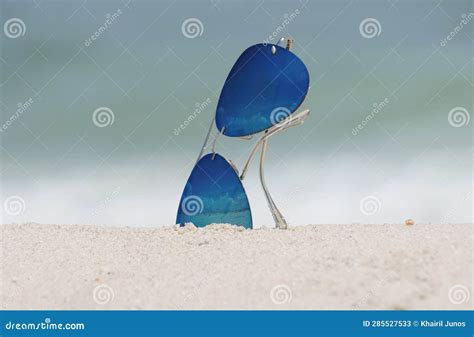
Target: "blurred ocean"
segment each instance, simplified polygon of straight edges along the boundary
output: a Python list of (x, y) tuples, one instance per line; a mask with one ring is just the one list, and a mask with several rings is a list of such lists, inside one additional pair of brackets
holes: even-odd
[[(216, 106), (221, 87), (235, 60), (246, 47), (273, 38), (292, 36), (295, 40), (293, 50), (306, 64), (311, 74), (311, 89), (301, 109), (311, 108), (311, 114), (304, 125), (271, 138), (267, 159), (267, 185), (291, 226), (312, 223), (373, 223), (402, 222), (408, 218), (427, 223), (473, 223), (473, 121), (473, 1), (255, 1), (42, 1), (1, 1), (0, 10), (0, 108), (2, 223), (23, 222), (148, 226), (173, 224), (182, 190), (197, 157)], [(272, 226), (273, 222), (261, 190), (256, 160), (244, 182), (257, 226)], [(219, 138), (218, 151), (241, 168), (254, 141)]]

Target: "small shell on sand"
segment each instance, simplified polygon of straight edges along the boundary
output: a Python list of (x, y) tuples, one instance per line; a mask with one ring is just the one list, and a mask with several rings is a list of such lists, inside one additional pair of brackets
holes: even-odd
[(414, 220), (410, 219), (406, 219), (408, 220), (405, 220), (405, 225), (410, 225), (410, 226), (415, 224)]

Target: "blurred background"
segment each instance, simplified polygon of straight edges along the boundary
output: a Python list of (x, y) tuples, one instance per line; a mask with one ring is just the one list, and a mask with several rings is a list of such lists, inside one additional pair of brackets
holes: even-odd
[[(308, 65), (312, 87), (301, 108), (311, 108), (311, 114), (304, 125), (272, 137), (267, 158), (267, 185), (291, 225), (326, 223), (400, 223), (411, 217), (415, 222), (450, 223), (472, 223), (473, 193), (472, 165), (473, 57), (473, 1), (219, 1), (81, 1), (1, 0), (0, 71), (2, 223), (23, 222), (149, 226), (174, 224), (179, 199), (212, 119), (225, 78), (241, 52), (253, 44), (291, 36), (295, 42), (292, 50)], [(256, 226), (274, 226), (258, 178), (257, 160), (244, 183), (250, 201)], [(218, 151), (241, 167), (254, 141), (219, 138)]]

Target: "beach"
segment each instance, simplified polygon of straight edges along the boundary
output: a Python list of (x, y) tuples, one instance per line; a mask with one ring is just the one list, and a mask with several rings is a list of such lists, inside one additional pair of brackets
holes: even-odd
[(1, 303), (3, 309), (266, 309), (274, 310), (295, 309), (448, 309), (473, 309), (473, 224), (394, 224), (310, 225), (281, 230), (267, 228), (248, 230), (228, 225), (213, 225), (203, 228), (173, 226), (150, 228), (117, 227), (78, 225), (9, 224), (1, 226)]

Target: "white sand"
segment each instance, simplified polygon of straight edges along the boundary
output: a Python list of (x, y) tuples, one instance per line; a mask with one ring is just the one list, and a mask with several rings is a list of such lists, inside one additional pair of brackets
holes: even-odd
[(92, 226), (23, 224), (1, 226), (2, 261), (1, 305), (7, 309), (278, 309), (467, 309), (473, 308), (473, 225), (321, 225), (292, 228), (286, 231), (270, 229), (245, 230), (223, 225), (216, 225), (201, 229), (191, 228), (179, 229), (170, 227), (153, 229), (96, 227)]

